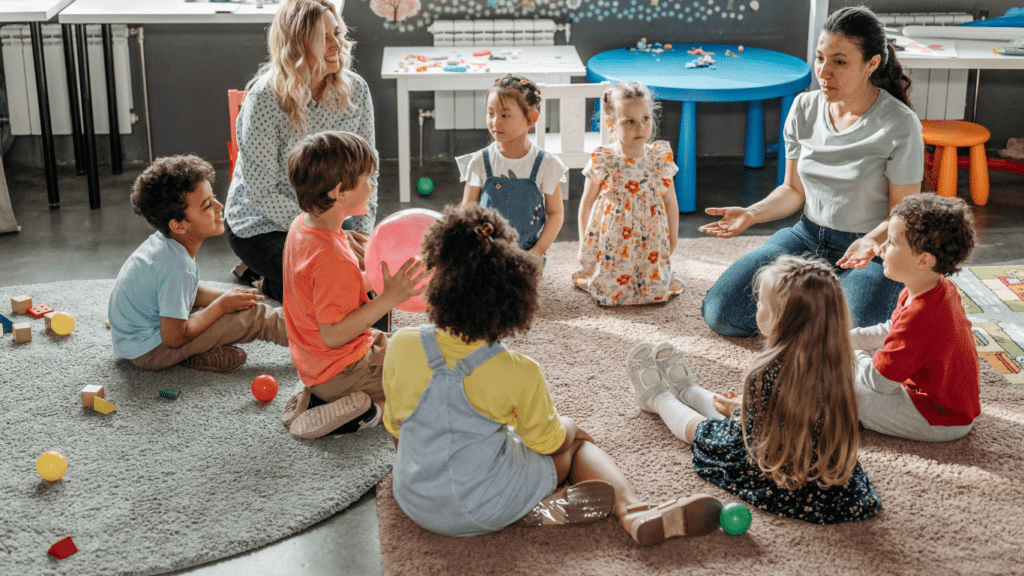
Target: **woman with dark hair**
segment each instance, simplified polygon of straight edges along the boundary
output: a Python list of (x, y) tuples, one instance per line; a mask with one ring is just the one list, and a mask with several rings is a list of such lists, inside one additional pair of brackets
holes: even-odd
[[(283, 294), (282, 252), (289, 225), (301, 211), (287, 174), (287, 158), (295, 144), (307, 135), (327, 131), (355, 132), (375, 148), (374, 112), (368, 85), (351, 67), (353, 42), (347, 38), (347, 27), (330, 0), (286, 0), (278, 10), (268, 34), (270, 58), (249, 84), (237, 121), (239, 153), (224, 209), (229, 245), (251, 271), (263, 277), (262, 290), (266, 296), (281, 301)], [(376, 189), (370, 197), (367, 215), (352, 218), (344, 227), (358, 234), (349, 234), (351, 244), (361, 262), (363, 244), (374, 226), (377, 198)]]
[(733, 263), (708, 292), (701, 306), (704, 319), (715, 332), (727, 336), (751, 336), (757, 333), (756, 302), (751, 289), (754, 272), (781, 254), (813, 253), (828, 260), (836, 269), (848, 300), (853, 326), (870, 326), (886, 321), (895, 308), (902, 285), (884, 277), (879, 253), (887, 235), (889, 211), (908, 196), (922, 191), (924, 151), (920, 121), (911, 108), (907, 95), (910, 83), (886, 38), (883, 26), (871, 11), (863, 7), (847, 7), (830, 14), (819, 37), (814, 70), (821, 90), (798, 95), (789, 113), (785, 131), (785, 181), (764, 199), (748, 207), (709, 208), (705, 211), (722, 219), (699, 228), (703, 233), (724, 238), (736, 236), (754, 224), (784, 218), (803, 208), (803, 216), (795, 226), (777, 231), (766, 243)]

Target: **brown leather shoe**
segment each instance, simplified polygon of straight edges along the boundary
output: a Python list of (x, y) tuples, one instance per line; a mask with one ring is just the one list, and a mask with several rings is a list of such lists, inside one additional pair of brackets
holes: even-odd
[(573, 485), (564, 487), (543, 498), (535, 508), (514, 524), (518, 526), (532, 526), (578, 524), (594, 522), (605, 518), (611, 511), (615, 501), (614, 487), (608, 482), (596, 479), (583, 481)]
[(640, 546), (650, 546), (662, 543), (669, 538), (677, 536), (698, 536), (707, 534), (719, 528), (719, 517), (722, 506), (721, 502), (707, 495), (700, 494), (683, 499), (670, 500), (656, 507), (646, 504), (628, 508), (620, 522)]
[(234, 346), (224, 345), (190, 357), (183, 361), (180, 366), (197, 370), (225, 374), (231, 373), (245, 363), (247, 356), (245, 351)]

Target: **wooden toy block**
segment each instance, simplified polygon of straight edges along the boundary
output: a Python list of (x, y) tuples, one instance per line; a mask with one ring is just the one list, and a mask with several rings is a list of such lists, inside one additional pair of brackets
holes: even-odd
[(100, 385), (89, 385), (81, 390), (82, 406), (88, 408), (94, 408), (94, 398), (105, 398), (104, 386)]
[(57, 558), (58, 559), (64, 559), (78, 551), (78, 550), (71, 537), (69, 536), (57, 542), (50, 547), (48, 551), (48, 554)]
[(102, 397), (94, 396), (94, 403), (93, 408), (97, 411), (103, 414), (108, 414), (116, 410), (114, 406), (103, 398)]
[(0, 336), (13, 331), (13, 323), (14, 322), (2, 315), (0, 315)]
[(13, 336), (16, 343), (30, 342), (32, 338), (30, 324), (23, 322), (19, 323), (13, 324)]
[(28, 309), (28, 313), (34, 318), (38, 319), (43, 317), (45, 314), (53, 311), (53, 309), (47, 305), (43, 304), (33, 306)]
[(49, 331), (52, 330), (51, 324), (52, 318), (57, 313), (52, 311), (43, 315), (45, 326), (45, 330)]
[(11, 302), (12, 312), (15, 314), (25, 314), (32, 306), (32, 298), (26, 295), (19, 295), (11, 298)]

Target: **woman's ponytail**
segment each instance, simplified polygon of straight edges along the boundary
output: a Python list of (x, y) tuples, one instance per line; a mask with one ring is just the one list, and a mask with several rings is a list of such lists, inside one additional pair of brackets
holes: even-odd
[(913, 109), (909, 97), (909, 92), (912, 81), (910, 77), (905, 73), (903, 68), (896, 56), (895, 50), (892, 44), (886, 43), (887, 53), (879, 67), (871, 76), (872, 83), (877, 87), (884, 90), (903, 103), (909, 108)]

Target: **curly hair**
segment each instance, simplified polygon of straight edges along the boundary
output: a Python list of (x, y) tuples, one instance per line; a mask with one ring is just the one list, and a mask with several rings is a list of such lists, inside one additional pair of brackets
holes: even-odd
[(490, 343), (528, 330), (538, 307), (537, 283), (540, 271), (538, 262), (526, 252), (518, 248), (516, 241), (518, 234), (496, 210), (472, 203), (445, 207), (441, 220), (429, 228), (422, 241), (425, 265), (433, 272), (426, 291), (429, 319), (437, 326), (459, 336), (466, 344), (481, 340)]
[(494, 93), (500, 102), (513, 101), (528, 119), (531, 111), (538, 111), (541, 103), (541, 94), (535, 83), (523, 77), (517, 77), (510, 74), (495, 80), (494, 85), (486, 93), (487, 100)]
[[(298, 135), (306, 132), (306, 118), (305, 109), (312, 100), (311, 82), (322, 62), (325, 47), (324, 30), (321, 24), (328, 13), (334, 14), (337, 19), (341, 43), (340, 70), (325, 79), (326, 88), (321, 97), (324, 103), (328, 103), (328, 96), (333, 93), (337, 99), (333, 102), (339, 111), (348, 111), (352, 106), (349, 97), (352, 87), (344, 72), (351, 67), (351, 55), (354, 44), (347, 36), (347, 27), (330, 0), (286, 0), (278, 9), (268, 35), (270, 61), (263, 65), (249, 85), (250, 89), (263, 76), (273, 74), (273, 88), (278, 98), (281, 108), (289, 118), (291, 130)], [(317, 57), (315, 62), (307, 58), (307, 47)]]
[(289, 181), (295, 191), (299, 206), (305, 213), (320, 214), (330, 208), (333, 202), (327, 194), (340, 183), (342, 192), (356, 187), (361, 176), (375, 174), (377, 166), (373, 149), (366, 140), (356, 134), (338, 131), (329, 131), (308, 136), (296, 144), (288, 157), (287, 166)]
[(199, 184), (205, 180), (212, 184), (215, 180), (215, 172), (210, 163), (195, 155), (178, 155), (158, 158), (138, 176), (133, 185), (130, 198), (135, 214), (143, 216), (151, 225), (166, 236), (170, 236), (169, 223), (173, 220), (184, 220), (187, 206), (187, 194), (194, 191)]
[(657, 132), (657, 118), (660, 114), (662, 109), (661, 103), (653, 99), (650, 89), (643, 84), (635, 81), (625, 81), (613, 85), (606, 89), (601, 98), (601, 108), (605, 116), (613, 121), (617, 118), (617, 110), (628, 101), (636, 99), (644, 100), (652, 112), (652, 122), (653, 126), (651, 139), (655, 139)]
[(873, 85), (886, 91), (912, 109), (909, 94), (911, 79), (904, 71), (896, 56), (894, 47), (888, 43), (884, 26), (875, 14), (869, 9), (863, 6), (840, 8), (827, 17), (821, 32), (829, 34), (840, 34), (847, 37), (859, 46), (864, 61), (868, 61), (876, 55), (880, 56), (880, 64), (871, 75), (870, 79)]
[(916, 254), (931, 253), (935, 259), (934, 272), (946, 276), (957, 272), (970, 255), (976, 243), (976, 234), (974, 229), (972, 212), (963, 199), (957, 198), (945, 198), (929, 193), (911, 195), (893, 208), (890, 215), (899, 217), (905, 225), (904, 234), (908, 244)]

